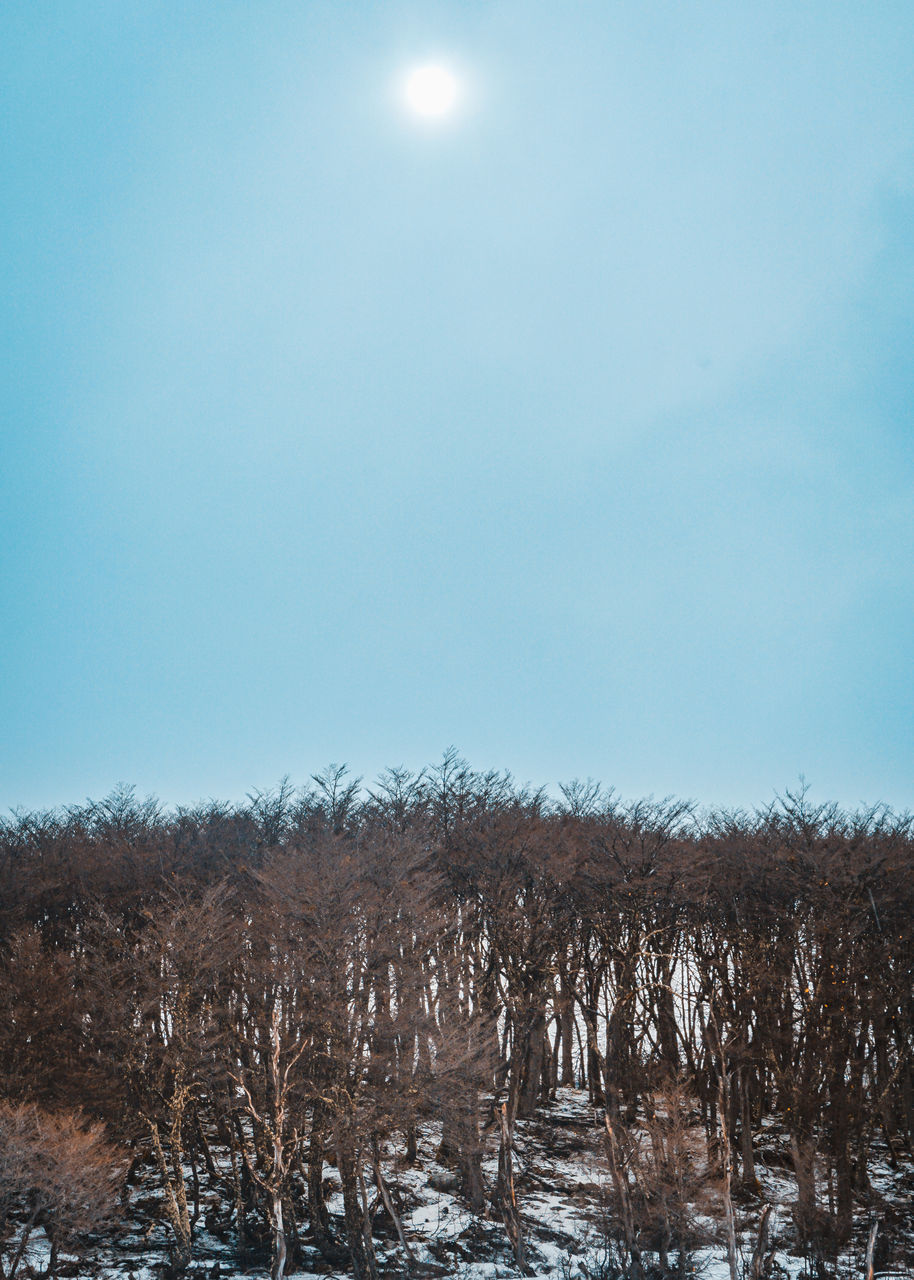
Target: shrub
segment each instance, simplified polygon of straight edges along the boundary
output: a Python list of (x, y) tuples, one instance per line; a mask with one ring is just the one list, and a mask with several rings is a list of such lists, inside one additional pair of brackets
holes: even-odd
[(0, 1104), (0, 1278), (14, 1280), (33, 1234), (42, 1228), (50, 1246), (48, 1274), (53, 1272), (60, 1246), (78, 1244), (78, 1236), (110, 1225), (114, 1217), (118, 1190), (123, 1177), (123, 1163), (117, 1150), (107, 1142), (101, 1124), (87, 1124), (77, 1112), (48, 1113), (33, 1105)]

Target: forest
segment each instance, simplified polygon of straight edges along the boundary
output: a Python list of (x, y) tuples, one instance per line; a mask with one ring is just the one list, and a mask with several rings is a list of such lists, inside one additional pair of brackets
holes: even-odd
[[(410, 1219), (409, 1174), (433, 1150), (436, 1179), (475, 1230), (501, 1242), (502, 1274), (534, 1275), (542, 1265), (526, 1135), (575, 1098), (601, 1168), (602, 1257), (579, 1274), (636, 1280), (692, 1274), (703, 1243), (717, 1239), (732, 1280), (779, 1274), (764, 1174), (776, 1146), (791, 1189), (784, 1238), (807, 1276), (830, 1276), (853, 1244), (868, 1270), (909, 1266), (914, 1122), (914, 834), (911, 816), (813, 803), (803, 786), (752, 813), (702, 810), (676, 799), (625, 801), (589, 781), (562, 786), (558, 800), (496, 772), (477, 772), (453, 751), (422, 773), (391, 769), (369, 786), (333, 765), (296, 790), (288, 781), (239, 803), (169, 810), (123, 786), (102, 802), (7, 818), (0, 827), (0, 1276), (92, 1275), (100, 1251), (137, 1226), (140, 1203), (168, 1249), (161, 1271), (171, 1277), (200, 1272), (201, 1236), (222, 1240), (241, 1269), (278, 1278), (299, 1270), (349, 1273), (358, 1279), (461, 1274), (456, 1254), (422, 1252)], [(907, 1191), (887, 1200), (877, 1168)]]

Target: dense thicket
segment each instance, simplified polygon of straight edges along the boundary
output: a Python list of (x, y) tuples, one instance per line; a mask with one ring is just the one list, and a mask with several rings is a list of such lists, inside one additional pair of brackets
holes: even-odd
[[(367, 791), (332, 767), (300, 793), (285, 785), (240, 807), (214, 805), (168, 814), (124, 789), (100, 804), (8, 820), (0, 832), (0, 1100), (10, 1115), (83, 1113), (158, 1173), (178, 1270), (192, 1257), (200, 1169), (224, 1195), (209, 1219), (244, 1242), (269, 1234), (276, 1277), (291, 1263), (304, 1232), (335, 1263), (347, 1262), (361, 1279), (376, 1273), (365, 1185), (397, 1220), (378, 1154), (381, 1136), (401, 1135), (403, 1158), (414, 1155), (418, 1122), (440, 1120), (442, 1148), (472, 1209), (499, 1213), (521, 1265), (524, 1246), (511, 1169), (514, 1124), (566, 1084), (577, 1084), (606, 1115), (610, 1141), (653, 1116), (656, 1097), (675, 1086), (700, 1111), (709, 1151), (751, 1195), (755, 1187), (754, 1134), (772, 1116), (790, 1134), (800, 1235), (847, 1237), (855, 1204), (867, 1197), (871, 1147), (878, 1141), (895, 1158), (914, 1141), (914, 842), (910, 820), (882, 810), (848, 814), (792, 794), (760, 813), (702, 815), (671, 801), (624, 804), (589, 783), (567, 786), (558, 805), (495, 774), (479, 775), (452, 753), (421, 776), (393, 770)], [(345, 1218), (334, 1222), (325, 1206), (324, 1158), (335, 1160), (342, 1184)], [(486, 1186), (481, 1163), (480, 1125), (500, 1133), (499, 1177)]]

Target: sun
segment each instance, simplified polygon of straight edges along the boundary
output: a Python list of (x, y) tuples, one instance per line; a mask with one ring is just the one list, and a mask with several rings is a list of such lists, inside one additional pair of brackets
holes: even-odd
[(447, 116), (455, 107), (459, 94), (459, 86), (456, 78), (452, 72), (440, 64), (427, 64), (416, 68), (407, 76), (404, 87), (406, 101), (411, 110), (421, 116), (430, 118)]

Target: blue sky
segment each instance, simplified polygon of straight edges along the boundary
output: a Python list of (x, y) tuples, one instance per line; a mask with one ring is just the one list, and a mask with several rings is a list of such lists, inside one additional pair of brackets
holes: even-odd
[[(627, 795), (676, 793), (708, 804), (761, 804), (805, 774), (817, 797), (914, 807), (914, 6), (904, 3), (468, 2), (136, 4), (6, 2), (0, 10), (0, 416), (0, 723), (0, 807), (43, 807), (103, 795), (122, 779), (173, 804), (227, 798), (343, 760), (370, 777), (387, 765), (421, 766), (453, 743), (478, 767), (503, 767), (538, 786), (589, 774)], [(437, 123), (410, 118), (398, 91), (410, 67), (443, 60), (461, 80), (460, 109)]]

